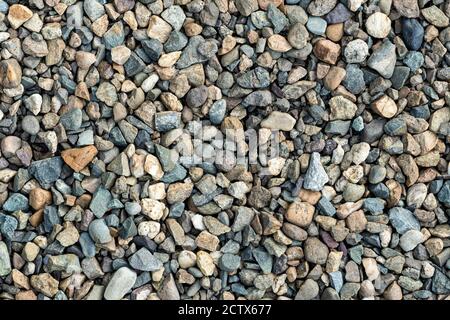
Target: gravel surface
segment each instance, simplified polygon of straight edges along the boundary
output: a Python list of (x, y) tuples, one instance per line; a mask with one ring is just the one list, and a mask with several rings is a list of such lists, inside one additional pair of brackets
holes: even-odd
[(211, 299), (434, 300), (449, 299), (450, 293), (450, 54), (450, 0), (47, 0), (0, 0), (0, 299), (33, 300), (105, 300)]

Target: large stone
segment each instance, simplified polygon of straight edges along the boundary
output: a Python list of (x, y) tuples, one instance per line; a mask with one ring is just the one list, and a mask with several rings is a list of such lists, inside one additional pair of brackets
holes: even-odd
[(3, 60), (0, 63), (0, 85), (4, 88), (8, 89), (9, 88), (14, 88), (19, 86), (21, 82), (22, 78), (22, 70), (17, 60), (13, 58), (9, 59)]
[(119, 300), (123, 298), (127, 293), (134, 285), (136, 281), (137, 277), (135, 272), (126, 267), (122, 267), (116, 271), (106, 287), (104, 294), (104, 298), (107, 300)]

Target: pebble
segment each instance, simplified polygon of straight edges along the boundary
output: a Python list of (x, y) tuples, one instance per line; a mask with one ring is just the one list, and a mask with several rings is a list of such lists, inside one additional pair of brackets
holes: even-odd
[(125, 295), (133, 286), (136, 282), (137, 276), (135, 272), (126, 267), (121, 267), (116, 271), (107, 285), (104, 292), (104, 298), (107, 300), (121, 300)]
[(403, 234), (410, 230), (420, 230), (420, 224), (414, 216), (410, 211), (404, 208), (399, 207), (395, 207), (389, 210), (389, 219), (391, 223), (399, 234)]
[(360, 63), (364, 62), (369, 54), (369, 50), (368, 46), (366, 42), (360, 39), (356, 39), (348, 43), (344, 51), (344, 56), (348, 64), (349, 63)]
[(404, 18), (406, 19), (402, 19), (402, 36), (406, 46), (411, 50), (415, 51), (420, 49), (422, 45), (424, 36), (424, 29), (420, 23), (417, 19), (408, 19)]
[(0, 276), (4, 277), (10, 274), (12, 270), (11, 263), (7, 247), (5, 243), (6, 242), (0, 241)]
[(94, 242), (100, 244), (104, 244), (110, 242), (112, 239), (110, 232), (106, 224), (104, 219), (96, 219), (89, 224), (89, 234)]
[(373, 49), (373, 53), (372, 53), (367, 61), (367, 65), (371, 68), (375, 70), (382, 76), (385, 78), (389, 78), (392, 77), (395, 68), (396, 58), (396, 50), (395, 52), (396, 47), (388, 40), (384, 40), (380, 45)]
[(291, 115), (277, 111), (274, 111), (265, 119), (261, 122), (261, 127), (276, 130), (288, 131), (292, 130), (295, 124), (295, 120)]
[(163, 266), (163, 265), (160, 260), (153, 255), (152, 254), (149, 250), (145, 248), (141, 248), (129, 258), (129, 262), (132, 268), (136, 270), (145, 271), (151, 271), (149, 272), (160, 270)]
[(22, 78), (22, 70), (17, 60), (13, 58), (9, 59), (3, 60), (0, 63), (0, 84), (5, 88), (14, 88), (19, 86), (21, 82)]
[(374, 13), (368, 17), (365, 24), (367, 32), (372, 37), (381, 39), (386, 38), (391, 30), (391, 21), (387, 15), (381, 12), (376, 12)]
[(417, 230), (409, 230), (403, 234), (400, 238), (400, 242), (399, 243), (402, 249), (406, 252), (410, 251), (415, 249), (417, 245), (423, 242), (423, 236), (421, 232)]
[(321, 163), (320, 158), (320, 154), (315, 152), (311, 154), (308, 168), (304, 178), (304, 182), (303, 187), (306, 189), (314, 191), (321, 191), (326, 183), (329, 181), (329, 178)]

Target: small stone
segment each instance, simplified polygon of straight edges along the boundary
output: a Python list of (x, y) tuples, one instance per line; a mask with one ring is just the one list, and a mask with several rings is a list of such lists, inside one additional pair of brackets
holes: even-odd
[(8, 250), (6, 245), (4, 241), (0, 241), (0, 277), (4, 277), (11, 273), (12, 269), (11, 267), (11, 263)]
[(413, 51), (411, 51), (407, 53), (403, 61), (411, 70), (413, 72), (417, 71), (423, 64), (424, 63), (424, 59), (423, 55), (419, 52)]
[(313, 152), (310, 157), (309, 165), (306, 174), (305, 173), (303, 188), (314, 191), (322, 191), (323, 187), (329, 180), (329, 178), (322, 165), (320, 161), (320, 153)]
[(112, 199), (111, 194), (108, 190), (102, 187), (99, 187), (95, 192), (89, 206), (90, 209), (94, 214), (97, 218), (101, 218), (109, 209), (108, 205), (111, 200)]
[(121, 45), (122, 46), (117, 46), (111, 49), (111, 57), (112, 61), (120, 65), (124, 65), (127, 62), (131, 55), (131, 50), (125, 46)]
[(287, 37), (287, 39), (292, 47), (296, 49), (300, 49), (304, 48), (307, 44), (308, 39), (309, 35), (307, 30), (304, 25), (304, 24), (300, 23), (296, 23), (290, 27)]
[(288, 41), (283, 36), (279, 35), (272, 35), (268, 40), (268, 44), (269, 48), (277, 52), (286, 52), (292, 49), (292, 47)]
[(241, 257), (233, 254), (226, 253), (222, 255), (220, 259), (219, 264), (220, 269), (228, 272), (232, 272), (236, 271), (239, 267), (241, 262)]
[(356, 104), (342, 96), (336, 96), (329, 99), (330, 113), (330, 120), (345, 120), (352, 119), (356, 114), (357, 108)]
[(242, 15), (246, 17), (248, 16), (253, 12), (257, 10), (258, 10), (258, 4), (257, 0), (236, 0), (235, 3), (235, 5), (237, 9)]
[(142, 212), (153, 220), (158, 221), (162, 217), (164, 213), (165, 207), (164, 203), (148, 198), (144, 199), (142, 199), (141, 202)]
[(149, 272), (160, 270), (163, 266), (163, 265), (160, 260), (153, 255), (152, 254), (149, 250), (145, 248), (141, 248), (129, 258), (129, 262), (131, 266), (132, 267), (137, 270), (144, 271), (151, 271)]
[(275, 130), (290, 131), (292, 130), (296, 122), (294, 118), (290, 115), (287, 113), (285, 113), (277, 111), (273, 111), (268, 117), (261, 122), (261, 127)]
[(327, 29), (327, 21), (321, 18), (317, 17), (309, 17), (306, 26), (307, 30), (314, 34), (319, 35), (324, 35)]
[(75, 55), (77, 64), (81, 69), (83, 69), (87, 70), (88, 69), (94, 64), (96, 60), (96, 56), (92, 53), (89, 52), (77, 51), (76, 56)]
[(19, 193), (12, 193), (3, 205), (3, 210), (11, 212), (22, 210), (23, 211), (27, 211), (28, 209), (28, 199), (23, 195)]
[(444, 28), (448, 26), (449, 24), (449, 18), (436, 6), (434, 5), (427, 8), (422, 9), (421, 13), (427, 21), (437, 27)]
[(414, 19), (402, 19), (402, 37), (405, 44), (410, 50), (419, 50), (422, 46), (424, 35), (424, 29), (418, 20)]
[(319, 293), (319, 287), (317, 283), (313, 280), (311, 279), (307, 279), (300, 287), (295, 297), (295, 300), (313, 300)]
[(58, 291), (59, 282), (49, 274), (47, 273), (42, 273), (38, 275), (32, 275), (30, 279), (30, 283), (33, 288), (37, 291), (47, 296), (48, 297), (54, 297)]
[(78, 242), (79, 238), (79, 233), (75, 226), (72, 223), (66, 222), (64, 230), (59, 233), (56, 238), (62, 246), (67, 247), (71, 246)]
[(254, 216), (254, 211), (249, 208), (245, 207), (239, 207), (235, 218), (233, 223), (231, 227), (233, 232), (238, 232), (244, 229), (244, 227), (248, 225), (252, 220)]
[(64, 127), (67, 130), (77, 130), (81, 127), (82, 121), (82, 112), (80, 109), (76, 108), (71, 110), (70, 110), (63, 114), (60, 118), (60, 122)]
[(215, 270), (215, 266), (214, 262), (212, 258), (207, 252), (203, 251), (198, 251), (197, 253), (197, 257), (196, 262), (199, 269), (200, 269), (204, 276), (212, 276)]
[(331, 90), (335, 90), (340, 84), (345, 77), (346, 73), (345, 69), (339, 67), (333, 66), (328, 73), (324, 80), (324, 84), (327, 89)]
[(158, 40), (162, 43), (165, 43), (169, 37), (170, 33), (172, 29), (171, 25), (156, 15), (153, 15), (150, 19), (147, 31), (147, 34), (149, 38)]
[(21, 124), (24, 131), (31, 135), (35, 135), (39, 133), (40, 129), (39, 121), (38, 120), (35, 116), (31, 115), (27, 115), (22, 119), (22, 123)]
[(380, 273), (376, 260), (372, 258), (366, 258), (362, 259), (362, 264), (364, 268), (365, 274), (366, 274), (369, 281), (373, 281), (379, 277)]
[(417, 0), (393, 0), (393, 3), (394, 7), (400, 15), (409, 18), (414, 18), (419, 17), (420, 11), (419, 7), (418, 2)]

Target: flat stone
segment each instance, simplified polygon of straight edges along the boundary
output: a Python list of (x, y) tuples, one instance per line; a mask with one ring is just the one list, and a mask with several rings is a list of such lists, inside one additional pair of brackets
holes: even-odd
[(132, 267), (137, 270), (144, 271), (149, 271), (151, 272), (156, 271), (162, 268), (163, 266), (162, 262), (156, 257), (147, 249), (145, 248), (141, 248), (129, 258), (129, 262), (131, 266)]
[(406, 209), (399, 207), (394, 207), (389, 210), (389, 219), (391, 223), (399, 234), (403, 234), (410, 230), (415, 230), (420, 231), (420, 225), (418, 221), (410, 211)]
[(65, 163), (70, 167), (76, 172), (78, 172), (85, 168), (94, 158), (97, 154), (97, 149), (93, 146), (88, 146), (81, 148), (77, 148), (67, 149), (61, 152), (61, 156)]
[(273, 111), (268, 117), (261, 122), (261, 127), (270, 129), (275, 130), (289, 131), (292, 130), (296, 122), (294, 118), (290, 115), (287, 113), (280, 112), (278, 111)]

